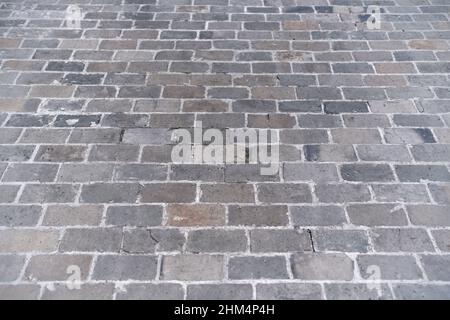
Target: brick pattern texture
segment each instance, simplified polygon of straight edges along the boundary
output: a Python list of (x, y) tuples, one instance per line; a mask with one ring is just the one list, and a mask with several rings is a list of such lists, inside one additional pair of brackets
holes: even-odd
[[(0, 299), (399, 299), (450, 298), (450, 1), (444, 0), (4, 0), (0, 4)], [(171, 163), (171, 128), (192, 128), (195, 121), (202, 121), (204, 127), (274, 129), (282, 145), (278, 175), (262, 176), (255, 164), (195, 165)], [(381, 29), (367, 27), (369, 4), (381, 7)], [(78, 5), (82, 12), (80, 29), (66, 20), (69, 5)], [(81, 287), (71, 291), (66, 284), (75, 264), (80, 272)], [(379, 272), (374, 290), (374, 265)]]

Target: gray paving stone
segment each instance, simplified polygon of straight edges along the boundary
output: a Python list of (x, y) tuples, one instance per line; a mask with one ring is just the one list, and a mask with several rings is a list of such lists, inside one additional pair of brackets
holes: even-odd
[(122, 231), (118, 228), (93, 228), (89, 229), (79, 228), (67, 229), (62, 239), (59, 249), (64, 252), (81, 251), (89, 252), (87, 251), (108, 252), (117, 252), (119, 251), (122, 239)]
[(107, 208), (106, 215), (106, 225), (123, 226), (134, 226), (138, 227), (155, 226), (160, 225), (162, 221), (163, 210), (160, 206), (152, 205), (144, 205), (134, 206), (123, 205), (119, 206), (111, 206)]
[(108, 300), (112, 299), (114, 292), (114, 285), (109, 283), (87, 283), (81, 285), (79, 290), (70, 290), (66, 284), (55, 284), (55, 290), (44, 290), (41, 300), (45, 300), (104, 300)]
[(228, 225), (245, 226), (283, 226), (287, 225), (289, 221), (288, 214), (288, 207), (283, 205), (273, 205), (269, 206), (228, 206)]
[(332, 283), (328, 284), (325, 284), (325, 292), (328, 300), (389, 300), (393, 299), (392, 295), (388, 287), (384, 284), (380, 284), (380, 291), (377, 290), (377, 288), (370, 287), (366, 284)]
[(389, 228), (384, 229), (380, 228), (376, 228), (371, 230), (370, 234), (374, 244), (375, 251), (384, 252), (425, 252), (434, 251), (432, 243), (425, 229), (415, 229), (411, 228), (405, 229), (397, 228), (393, 229)]
[(445, 252), (446, 252), (450, 251), (450, 230), (444, 229), (446, 230), (435, 230), (431, 232), (434, 239), (439, 249)]
[(164, 256), (162, 261), (161, 274), (160, 276), (162, 280), (185, 280), (189, 281), (202, 280), (221, 280), (224, 275), (224, 270), (223, 257), (216, 255), (176, 255), (172, 256)]
[(103, 212), (103, 207), (95, 205), (52, 205), (47, 207), (42, 224), (46, 226), (67, 226), (90, 225), (94, 226), (100, 224), (102, 218)]
[(22, 203), (69, 203), (74, 202), (77, 194), (78, 189), (78, 185), (62, 184), (30, 184), (25, 186), (20, 197), (19, 201)]
[(0, 232), (0, 251), (1, 253), (28, 252), (36, 251), (47, 252), (51, 252), (56, 250), (59, 242), (59, 232), (55, 230), (26, 229), (6, 229), (1, 231)]
[(140, 254), (142, 253), (165, 252), (178, 252), (182, 251), (185, 241), (185, 237), (183, 233), (176, 229), (132, 229), (134, 230), (125, 231), (123, 241), (122, 248), (123, 252)]
[(45, 146), (40, 146), (34, 159), (39, 162), (80, 162), (84, 160), (85, 156), (86, 148), (85, 146), (53, 145), (43, 145)]
[(2, 205), (0, 208), (0, 226), (17, 227), (36, 226), (38, 222), (41, 215), (42, 210), (42, 206), (22, 206), (6, 205)]
[(359, 230), (333, 230), (317, 229), (312, 232), (312, 238), (314, 242), (314, 248), (318, 251), (328, 251), (351, 252), (369, 252), (369, 242), (367, 234), (363, 231)]
[(187, 299), (192, 300), (244, 300), (251, 299), (253, 290), (250, 284), (202, 284), (196, 285), (188, 285), (187, 290)]
[(74, 266), (78, 267), (80, 271), (79, 275), (81, 280), (86, 280), (89, 274), (89, 269), (92, 262), (92, 257), (88, 255), (72, 255), (59, 254), (55, 255), (41, 255), (33, 256), (28, 263), (24, 275), (25, 279), (36, 281), (68, 281), (71, 275), (70, 267)]
[(315, 193), (318, 198), (320, 202), (329, 203), (335, 203), (358, 202), (366, 202), (371, 199), (371, 195), (369, 190), (366, 185), (358, 184), (344, 184), (340, 183), (336, 184), (322, 184), (324, 183), (316, 185), (315, 189)]
[(321, 280), (325, 279), (330, 280), (342, 280), (349, 281), (353, 279), (354, 275), (354, 262), (346, 255), (342, 253), (303, 253), (294, 255), (291, 258), (291, 264), (294, 278), (305, 280)]
[(407, 219), (405, 210), (401, 206), (397, 206), (394, 204), (355, 204), (347, 207), (347, 212), (351, 222), (356, 225), (373, 226), (401, 226), (407, 224)]
[(266, 203), (270, 202), (273, 203), (308, 203), (312, 202), (311, 190), (308, 185), (304, 184), (284, 184), (258, 184), (258, 197), (259, 201)]
[(37, 300), (39, 296), (40, 292), (40, 285), (26, 284), (10, 285), (4, 284), (0, 286), (0, 300)]
[(14, 185), (0, 185), (0, 203), (9, 203), (14, 202), (15, 199), (19, 191), (20, 186)]
[(346, 219), (344, 209), (340, 207), (336, 206), (296, 206), (290, 208), (290, 212), (292, 221), (294, 225), (299, 226), (338, 226), (346, 223)]
[(256, 285), (256, 299), (261, 300), (318, 300), (322, 298), (322, 291), (319, 285), (314, 284), (292, 283), (283, 283), (265, 284), (261, 283)]
[(442, 165), (396, 165), (395, 170), (398, 177), (401, 182), (416, 182), (437, 181), (441, 181), (445, 182), (450, 181), (450, 173), (446, 167)]
[(284, 256), (276, 257), (262, 257), (243, 256), (239, 257), (230, 257), (228, 264), (228, 277), (231, 279), (285, 279), (289, 278), (286, 265), (286, 260)]
[(312, 249), (310, 238), (309, 234), (304, 230), (295, 230), (291, 229), (279, 230), (255, 229), (250, 232), (250, 250), (253, 252), (296, 252), (311, 251)]
[(97, 258), (93, 273), (93, 279), (100, 280), (151, 280), (155, 278), (157, 273), (157, 258), (152, 256), (112, 255), (103, 255)]
[(450, 293), (450, 286), (443, 284), (444, 285), (424, 284), (398, 284), (394, 286), (394, 290), (395, 294), (398, 299), (407, 300), (445, 300), (449, 299)]
[(83, 182), (106, 181), (110, 181), (113, 173), (113, 166), (109, 164), (63, 164), (60, 168), (58, 174), (57, 180), (63, 182)]
[(193, 253), (208, 252), (242, 252), (246, 250), (247, 244), (247, 238), (243, 230), (231, 230), (209, 229), (205, 229), (201, 230), (196, 230), (189, 232), (187, 240), (186, 250)]
[(448, 268), (445, 267), (450, 257), (449, 255), (421, 255), (421, 261), (423, 265), (425, 272), (430, 280), (434, 280), (443, 281), (447, 281), (450, 277), (450, 273), (448, 272)]
[(359, 255), (357, 258), (357, 263), (363, 278), (367, 279), (371, 276), (372, 270), (371, 266), (378, 267), (380, 271), (379, 275), (381, 279), (393, 280), (398, 279), (412, 280), (417, 279), (422, 279), (423, 277), (422, 273), (413, 256), (387, 255)]
[(21, 276), (21, 271), (25, 263), (25, 256), (15, 255), (0, 255), (0, 269), (1, 273), (0, 280), (3, 282), (8, 282), (17, 280)]
[(414, 206), (408, 206), (407, 210), (412, 223), (416, 225), (435, 226), (446, 226), (450, 224), (450, 216), (448, 213), (448, 206), (423, 205), (416, 205)]
[(116, 300), (182, 300), (184, 296), (184, 291), (182, 286), (178, 284), (166, 283), (162, 283), (160, 284), (130, 284), (125, 287), (123, 292), (119, 292), (116, 296)]

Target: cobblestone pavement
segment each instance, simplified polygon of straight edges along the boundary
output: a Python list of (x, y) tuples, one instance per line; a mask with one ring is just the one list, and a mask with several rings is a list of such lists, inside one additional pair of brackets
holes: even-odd
[[(130, 298), (161, 299), (321, 299), (375, 299), (450, 298), (450, 0), (7, 0), (0, 2), (0, 297), (38, 299), (73, 298), (116, 299)], [(258, 164), (172, 164), (171, 128), (191, 128), (200, 120), (205, 128), (272, 128), (281, 140), (280, 169), (276, 175), (261, 175)], [(368, 10), (368, 5), (379, 5), (382, 25), (376, 29)]]

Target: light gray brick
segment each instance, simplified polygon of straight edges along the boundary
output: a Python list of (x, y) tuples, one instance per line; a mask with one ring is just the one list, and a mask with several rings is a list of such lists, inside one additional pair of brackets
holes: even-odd
[(401, 162), (407, 162), (411, 161), (411, 157), (406, 146), (398, 145), (358, 145), (356, 148), (360, 160), (365, 161), (378, 161)]
[(375, 199), (380, 202), (414, 202), (425, 203), (430, 202), (429, 196), (425, 186), (420, 184), (377, 184), (371, 186), (373, 191), (375, 195)]
[(354, 262), (346, 255), (342, 253), (303, 253), (299, 254), (296, 254), (291, 257), (291, 263), (293, 274), (295, 279), (310, 280), (344, 280), (349, 281), (353, 279), (354, 275)]
[(415, 259), (411, 256), (389, 255), (360, 255), (357, 257), (357, 261), (362, 277), (365, 279), (369, 278), (371, 274), (371, 270), (370, 266), (377, 266), (380, 270), (380, 279), (387, 280), (396, 280), (400, 279), (405, 280), (415, 280), (422, 279), (423, 277), (422, 273), (417, 264)]
[(448, 206), (426, 205), (411, 205), (407, 207), (408, 214), (412, 224), (416, 225), (431, 226), (439, 227), (444, 226), (450, 226), (450, 212)]
[(347, 207), (347, 212), (351, 222), (356, 225), (373, 226), (398, 226), (407, 225), (407, 220), (406, 213), (402, 206), (397, 206), (393, 204), (355, 204)]
[(317, 229), (312, 232), (312, 238), (314, 242), (314, 246), (317, 251), (327, 251), (350, 252), (369, 252), (369, 242), (367, 234), (363, 231), (359, 230), (335, 230)]
[(70, 266), (77, 266), (80, 271), (79, 275), (81, 280), (86, 280), (89, 274), (90, 265), (92, 261), (92, 257), (88, 255), (76, 255), (55, 254), (51, 255), (39, 255), (31, 257), (24, 274), (25, 279), (36, 281), (67, 281), (71, 274), (72, 273), (68, 272)]
[(373, 240), (375, 251), (382, 252), (419, 252), (434, 251), (432, 243), (425, 229), (410, 228), (406, 229), (398, 228), (393, 229), (375, 228), (377, 229), (372, 229), (370, 233)]
[[(25, 263), (25, 256), (15, 255), (0, 255), (0, 281), (4, 282), (8, 282), (17, 280), (21, 276), (21, 271)], [(2, 297), (1, 293), (0, 297)]]
[(442, 229), (444, 230), (435, 230), (431, 231), (431, 233), (436, 243), (438, 248), (442, 251), (446, 252), (450, 252), (450, 230), (446, 229)]
[(103, 210), (103, 206), (91, 205), (75, 205), (71, 206), (67, 205), (52, 205), (47, 207), (42, 224), (46, 226), (67, 226), (90, 225), (94, 226), (100, 224), (102, 216)]
[(398, 299), (407, 300), (448, 300), (450, 297), (450, 286), (445, 284), (439, 285), (441, 284), (398, 284), (394, 286), (394, 290), (395, 294)]
[(59, 232), (55, 230), (27, 229), (6, 229), (0, 231), (0, 251), (1, 253), (28, 252), (36, 251), (45, 252), (51, 252), (56, 250), (59, 242)]
[(41, 215), (42, 209), (40, 206), (30, 205), (32, 206), (30, 206), (0, 205), (0, 226), (15, 227), (36, 226), (38, 222)]
[(336, 283), (331, 283), (329, 284), (325, 284), (325, 289), (326, 295), (328, 300), (389, 300), (393, 299), (393, 298), (388, 286), (384, 284), (380, 285), (381, 292), (377, 292), (377, 288), (370, 288), (365, 284)]
[(59, 250), (63, 252), (79, 251), (90, 252), (88, 251), (107, 252), (117, 252), (119, 251), (122, 239), (122, 231), (118, 228), (91, 228), (87, 229), (75, 228), (66, 230), (62, 239)]
[(441, 165), (396, 165), (395, 170), (398, 177), (401, 182), (416, 182), (437, 181), (441, 181), (445, 182), (450, 181), (450, 172), (445, 166)]
[(163, 256), (161, 274), (160, 276), (162, 280), (176, 280), (195, 281), (204, 280), (202, 281), (211, 280), (221, 280), (224, 276), (224, 270), (223, 257), (216, 255), (175, 255), (171, 256)]
[(0, 203), (9, 203), (14, 202), (15, 199), (19, 191), (20, 187), (21, 186), (15, 185), (0, 185)]

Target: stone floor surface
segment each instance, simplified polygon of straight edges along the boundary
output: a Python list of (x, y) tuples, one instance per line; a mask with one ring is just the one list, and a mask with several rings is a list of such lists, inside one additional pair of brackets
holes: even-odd
[[(0, 7), (0, 299), (450, 299), (450, 0), (3, 0)], [(227, 129), (231, 128), (274, 129), (281, 143), (279, 170), (276, 175), (260, 175), (259, 164), (173, 164), (171, 129), (191, 128), (200, 120), (204, 128)], [(377, 9), (382, 23), (377, 25)]]

